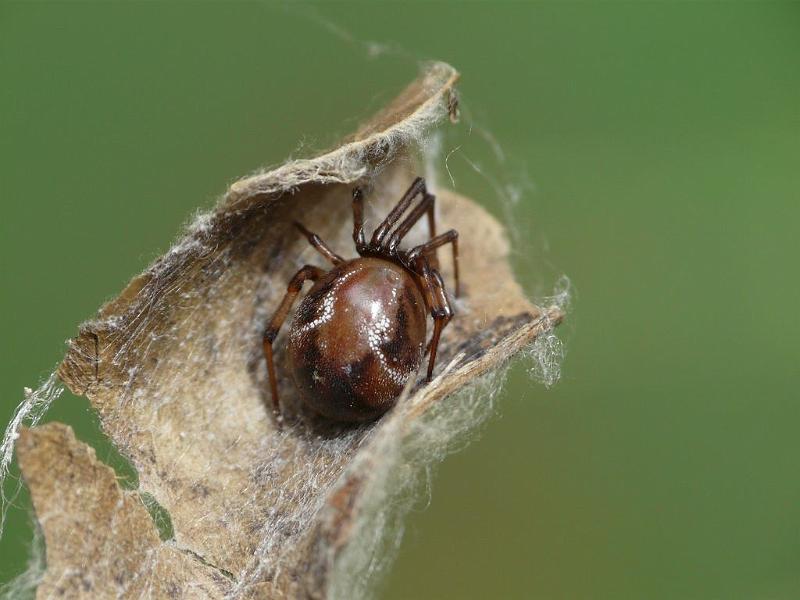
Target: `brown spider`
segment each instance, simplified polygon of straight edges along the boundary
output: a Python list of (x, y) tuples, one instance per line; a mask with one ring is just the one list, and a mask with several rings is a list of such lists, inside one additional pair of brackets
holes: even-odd
[[(353, 190), (354, 240), (358, 258), (346, 260), (335, 253), (316, 235), (299, 223), (295, 225), (315, 249), (334, 265), (329, 271), (310, 265), (303, 266), (289, 282), (286, 294), (264, 333), (263, 348), (268, 370), (275, 416), (280, 422), (280, 408), (273, 357), (273, 343), (305, 281), (315, 282), (297, 310), (288, 335), (288, 358), (292, 377), (305, 403), (316, 412), (335, 421), (365, 421), (377, 418), (394, 404), (408, 381), (417, 371), (426, 353), (430, 352), (426, 381), (431, 379), (441, 332), (453, 315), (438, 267), (436, 248), (452, 242), (456, 292), (459, 296), (458, 253), (458, 232), (450, 230), (440, 235), (435, 235), (434, 196), (428, 193), (423, 178), (417, 178), (388, 215), (375, 230), (369, 243), (365, 241), (363, 226), (363, 192), (359, 187)], [(425, 213), (429, 220), (430, 240), (409, 250), (401, 250), (398, 245)], [(431, 340), (425, 345), (427, 311), (435, 323)], [(418, 194), (422, 198), (400, 222)]]

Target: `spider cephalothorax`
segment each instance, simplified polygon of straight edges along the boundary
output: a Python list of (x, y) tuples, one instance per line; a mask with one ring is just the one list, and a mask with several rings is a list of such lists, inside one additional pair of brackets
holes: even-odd
[[(316, 412), (336, 421), (367, 421), (378, 417), (393, 405), (408, 381), (418, 370), (426, 353), (430, 352), (426, 381), (431, 379), (441, 332), (453, 314), (438, 267), (436, 248), (452, 243), (457, 296), (459, 292), (458, 261), (458, 232), (450, 230), (440, 235), (435, 235), (434, 196), (428, 193), (423, 179), (418, 177), (385, 219), (380, 223), (367, 244), (363, 228), (363, 193), (359, 187), (353, 191), (354, 240), (358, 258), (347, 261), (335, 253), (317, 236), (298, 223), (294, 224), (308, 240), (334, 267), (328, 271), (309, 265), (302, 267), (289, 282), (286, 294), (264, 333), (263, 342), (276, 418), (281, 417), (272, 344), (304, 282), (310, 279), (314, 284), (296, 311), (288, 337), (288, 355), (291, 375), (305, 403)], [(399, 249), (399, 244), (417, 222), (427, 213), (431, 240), (408, 250)], [(435, 322), (432, 337), (426, 346), (426, 323), (428, 312)], [(422, 198), (412, 209), (412, 204), (417, 195)]]

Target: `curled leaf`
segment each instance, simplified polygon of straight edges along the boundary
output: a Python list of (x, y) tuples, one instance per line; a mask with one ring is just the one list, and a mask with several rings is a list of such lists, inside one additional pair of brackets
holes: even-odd
[[(315, 253), (290, 225), (298, 219), (344, 256), (352, 256), (350, 200), (353, 185), (368, 185), (368, 224), (385, 214), (419, 171), (413, 152), (436, 123), (456, 115), (455, 70), (435, 62), (394, 101), (341, 146), (316, 158), (296, 161), (236, 182), (211, 214), (200, 217), (177, 244), (80, 328), (57, 374), (74, 393), (87, 396), (99, 414), (103, 430), (139, 472), (139, 491), (152, 497), (170, 515), (175, 539), (161, 541), (134, 493), (118, 490), (112, 474), (65, 427), (52, 425), (25, 431), (19, 446), (21, 467), (47, 542), (47, 570), (39, 593), (44, 596), (67, 583), (76, 596), (121, 593), (116, 577), (123, 572), (125, 596), (173, 589), (181, 597), (359, 597), (378, 564), (391, 514), (384, 502), (417, 468), (439, 458), (455, 435), (475, 425), (488, 403), (486, 397), (454, 394), (496, 368), (562, 319), (559, 308), (539, 309), (526, 299), (507, 264), (508, 243), (500, 225), (476, 203), (446, 190), (435, 190), (440, 227), (460, 230), (463, 298), (456, 303), (456, 316), (444, 332), (433, 383), (424, 385), (421, 376), (393, 410), (374, 423), (355, 427), (335, 426), (305, 414), (286, 376), (279, 383), (289, 425), (277, 430), (269, 411), (269, 390), (260, 342), (265, 323), (286, 291), (286, 283), (301, 265), (317, 261)], [(284, 332), (276, 341), (276, 368), (285, 375)], [(452, 282), (451, 263), (442, 255), (444, 279)], [(64, 513), (50, 520), (57, 506)]]

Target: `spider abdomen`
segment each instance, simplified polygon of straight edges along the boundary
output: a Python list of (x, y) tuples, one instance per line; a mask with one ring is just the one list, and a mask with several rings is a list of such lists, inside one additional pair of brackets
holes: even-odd
[(343, 421), (364, 421), (377, 418), (393, 405), (410, 377), (417, 371), (424, 356), (427, 312), (423, 296), (413, 276), (401, 266), (379, 258), (360, 258), (337, 265), (317, 281), (298, 307), (289, 334), (288, 354), (292, 377), (305, 402), (315, 411), (331, 419)]

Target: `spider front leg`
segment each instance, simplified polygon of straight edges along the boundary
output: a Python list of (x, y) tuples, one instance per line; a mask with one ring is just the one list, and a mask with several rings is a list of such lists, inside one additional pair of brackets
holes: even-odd
[(400, 243), (422, 216), (426, 214), (428, 215), (431, 236), (435, 235), (435, 222), (434, 218), (435, 196), (426, 193), (421, 201), (397, 227), (397, 228), (384, 245), (383, 249), (393, 255)]
[(426, 378), (427, 383), (431, 381), (436, 359), (439, 341), (442, 331), (452, 318), (454, 313), (445, 292), (444, 283), (440, 274), (436, 269), (430, 267), (427, 257), (423, 254), (417, 258), (415, 266), (418, 274), (422, 280), (425, 299), (434, 321), (434, 329), (432, 337), (426, 349), (426, 353), (430, 352)]
[[(415, 180), (382, 223), (376, 228), (371, 239), (370, 247), (374, 249), (382, 248), (385, 243), (385, 239), (391, 229), (409, 207), (414, 199), (418, 195), (422, 195), (423, 199), (429, 195), (423, 178), (419, 177)], [(433, 220), (433, 214), (431, 211), (430, 216), (430, 221), (432, 232), (435, 230)]]
[(277, 384), (273, 356), (273, 349), (272, 345), (291, 308), (294, 301), (301, 290), (304, 282), (308, 280), (316, 281), (326, 273), (323, 269), (310, 265), (304, 265), (292, 278), (287, 287), (287, 292), (264, 332), (263, 337), (263, 349), (270, 382), (274, 415), (276, 420), (280, 421), (280, 411)]

